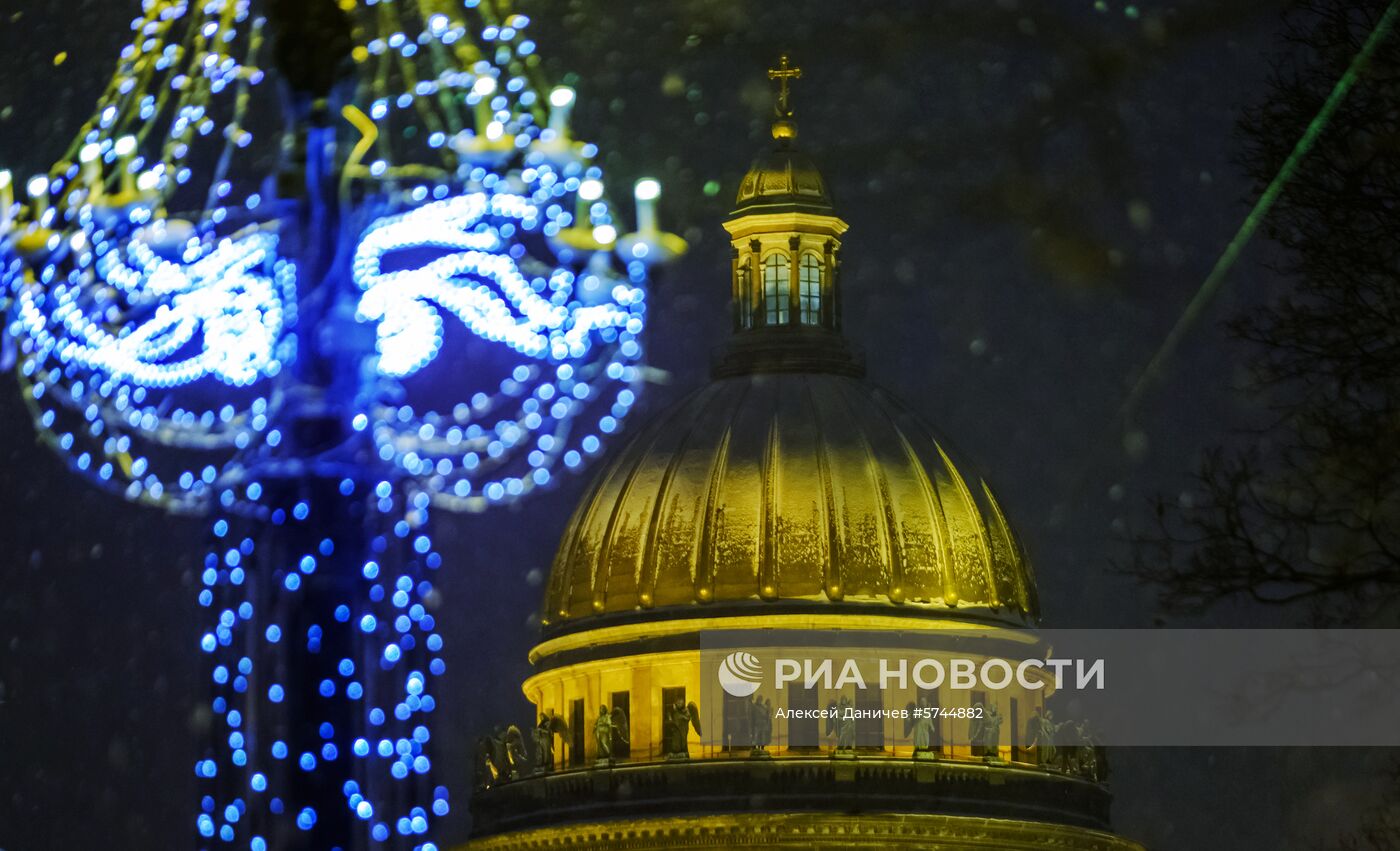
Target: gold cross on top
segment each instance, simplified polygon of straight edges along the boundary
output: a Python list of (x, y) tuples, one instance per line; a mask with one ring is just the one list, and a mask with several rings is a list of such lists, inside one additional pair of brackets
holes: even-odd
[(780, 58), (779, 68), (773, 69), (768, 69), (769, 80), (779, 80), (779, 88), (776, 109), (778, 116), (784, 118), (791, 117), (792, 113), (789, 101), (789, 86), (791, 80), (800, 79), (802, 75), (802, 68), (789, 66), (789, 55), (783, 54)]

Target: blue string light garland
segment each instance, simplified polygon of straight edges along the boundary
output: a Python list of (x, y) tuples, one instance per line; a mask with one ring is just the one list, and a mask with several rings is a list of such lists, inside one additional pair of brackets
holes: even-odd
[(638, 182), (638, 232), (622, 235), (593, 146), (570, 138), (573, 89), (541, 87), (526, 16), (491, 12), (470, 0), (455, 8), (370, 0), (356, 7), (358, 87), (347, 112), (362, 136), (339, 171), (342, 260), (314, 273), (297, 230), (297, 199), (281, 199), (245, 176), (259, 143), (248, 120), (269, 76), (257, 63), (265, 25), (245, 0), (145, 0), (111, 83), (72, 145), (49, 172), (27, 179), (20, 199), (11, 173), (0, 171), (0, 291), (6, 304), (4, 330), (37, 431), (73, 471), (134, 501), (210, 516), (212, 535), (200, 571), (199, 605), (212, 615), (198, 649), (208, 660), (212, 735), (194, 769), (202, 798), (194, 825), (203, 847), (277, 848), (300, 834), (328, 847), (366, 840), (373, 846), (433, 851), (431, 824), (450, 811), (450, 793), (433, 775), (431, 720), (444, 667), (432, 577), (443, 563), (430, 535), (433, 510), (476, 511), (520, 498), (600, 453), (638, 399), (648, 271), (680, 242), (655, 228), (656, 181)]

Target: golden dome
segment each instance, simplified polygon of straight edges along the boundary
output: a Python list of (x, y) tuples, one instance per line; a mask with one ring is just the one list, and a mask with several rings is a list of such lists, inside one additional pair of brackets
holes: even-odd
[(737, 195), (735, 213), (787, 209), (808, 209), (820, 212), (830, 212), (832, 204), (824, 179), (811, 159), (790, 147), (785, 140), (780, 140), (778, 147), (759, 156), (741, 181)]
[(653, 420), (599, 475), (573, 517), (555, 561), (546, 592), (544, 621), (554, 631), (597, 616), (650, 618), (649, 609), (719, 615), (738, 606), (772, 612), (817, 606), (885, 606), (945, 615), (953, 607), (1021, 624), (1035, 621), (1039, 609), (1031, 570), (991, 491), (982, 481), (962, 478), (943, 443), (904, 405), (858, 378), (836, 373), (750, 373), (716, 380)]
[(769, 78), (779, 84), (771, 133), (777, 145), (773, 150), (760, 156), (753, 164), (741, 182), (737, 196), (735, 214), (803, 209), (830, 213), (832, 206), (823, 178), (813, 162), (795, 150), (795, 142), (798, 134), (789, 97), (789, 84), (803, 75), (801, 69), (790, 66), (788, 55), (783, 55), (777, 68), (769, 69)]

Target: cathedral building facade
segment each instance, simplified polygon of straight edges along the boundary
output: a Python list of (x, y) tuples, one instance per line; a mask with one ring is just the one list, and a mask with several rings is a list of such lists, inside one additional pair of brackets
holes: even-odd
[[(651, 420), (597, 477), (569, 524), (545, 588), (542, 641), (530, 653), (534, 672), (522, 686), (538, 721), (482, 741), (469, 848), (481, 851), (565, 849), (784, 848), (1061, 849), (1065, 851), (1140, 851), (1140, 846), (1111, 833), (1105, 773), (1046, 759), (1023, 733), (1043, 706), (1043, 691), (1016, 688), (971, 696), (948, 690), (903, 691), (879, 697), (888, 705), (947, 707), (976, 702), (1005, 722), (993, 740), (978, 747), (936, 715), (911, 743), (900, 738), (899, 721), (864, 723), (849, 738), (817, 721), (791, 717), (736, 723), (727, 709), (705, 712), (696, 704), (704, 690), (716, 688), (701, 647), (710, 632), (779, 630), (927, 641), (974, 630), (1026, 655), (1034, 652), (1039, 608), (1032, 569), (990, 488), (964, 472), (944, 442), (910, 408), (866, 380), (861, 354), (842, 334), (842, 238), (847, 230), (814, 163), (799, 150), (787, 87), (799, 73), (784, 60), (770, 75), (781, 84), (771, 146), (745, 174), (729, 221), (734, 335), (715, 365), (712, 381)], [(847, 696), (816, 686), (790, 698), (811, 707), (842, 705)]]

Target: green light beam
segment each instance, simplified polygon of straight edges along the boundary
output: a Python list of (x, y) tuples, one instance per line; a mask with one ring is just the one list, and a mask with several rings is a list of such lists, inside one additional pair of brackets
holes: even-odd
[(1132, 388), (1116, 417), (1117, 422), (1127, 424), (1146, 392), (1160, 376), (1166, 362), (1221, 288), (1227, 275), (1261, 224), (1352, 88), (1379, 45), (1389, 33), (1400, 10), (1400, 0), (1393, 0), (1322, 106), (1274, 178), (1260, 197)]

